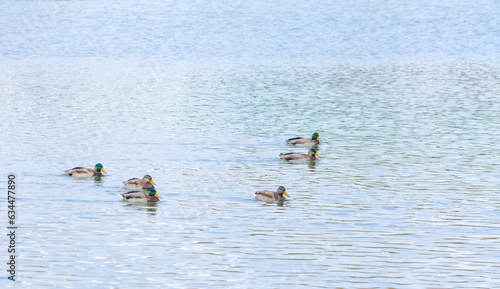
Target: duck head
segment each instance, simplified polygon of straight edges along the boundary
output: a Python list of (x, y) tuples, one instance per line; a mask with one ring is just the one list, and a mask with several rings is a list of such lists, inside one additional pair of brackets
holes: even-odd
[(106, 173), (106, 172), (103, 168), (102, 164), (98, 163), (95, 166), (94, 170), (99, 173), (102, 172), (102, 173)]
[(313, 132), (312, 139), (313, 140), (323, 141), (320, 139), (322, 138), (320, 138), (318, 133), (316, 131), (314, 134)]
[(289, 198), (291, 197), (287, 194), (285, 187), (281, 186), (279, 186), (277, 192), (279, 194), (281, 194)]
[(143, 181), (145, 181), (147, 183), (151, 183), (153, 185), (157, 185), (152, 181), (152, 177), (150, 175), (146, 175), (143, 177)]
[(149, 196), (153, 196), (160, 199), (161, 198), (157, 193), (155, 188), (150, 188), (148, 189), (149, 193)]
[(321, 158), (317, 153), (317, 151), (313, 148), (311, 148), (309, 152), (310, 155), (315, 156), (319, 158)]

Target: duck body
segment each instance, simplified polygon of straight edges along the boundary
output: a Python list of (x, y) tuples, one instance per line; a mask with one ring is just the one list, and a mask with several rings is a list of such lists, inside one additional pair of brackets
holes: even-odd
[(302, 146), (310, 146), (317, 145), (320, 143), (321, 139), (318, 133), (314, 133), (311, 138), (297, 137), (286, 140), (287, 143), (291, 145)]
[(280, 186), (276, 192), (267, 190), (258, 191), (254, 193), (256, 199), (262, 201), (268, 202), (277, 201), (283, 201), (286, 199), (285, 196), (289, 197), (290, 196), (286, 193), (286, 189), (282, 186)]
[(145, 189), (154, 188), (155, 183), (152, 181), (152, 177), (150, 175), (146, 175), (141, 179), (137, 178), (133, 178), (123, 182), (126, 189), (137, 190)]
[(102, 176), (102, 173), (106, 173), (101, 164), (95, 164), (97, 165), (93, 169), (81, 167), (77, 167), (67, 170), (63, 171), (70, 176), (75, 177), (81, 178), (94, 177), (98, 177)]
[(288, 161), (312, 161), (316, 160), (319, 156), (316, 151), (315, 149), (310, 149), (308, 153), (309, 154), (298, 153), (292, 152), (294, 153), (282, 153), (278, 156), (283, 160)]
[(159, 202), (161, 197), (157, 194), (155, 188), (149, 188), (148, 191), (132, 191), (122, 194), (120, 194), (123, 198), (124, 201), (136, 202), (145, 203), (150, 203)]
[(295, 138), (291, 138), (285, 141), (289, 144), (299, 146), (308, 146), (317, 145), (321, 142), (318, 140), (313, 140), (306, 138), (301, 137), (297, 137)]

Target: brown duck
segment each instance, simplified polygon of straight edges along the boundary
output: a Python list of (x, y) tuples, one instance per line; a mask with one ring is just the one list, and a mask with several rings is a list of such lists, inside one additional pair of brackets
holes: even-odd
[(317, 132), (313, 133), (312, 138), (297, 137), (286, 140), (287, 143), (292, 145), (303, 146), (308, 146), (317, 145), (322, 141)]
[(102, 164), (99, 163), (95, 165), (94, 169), (87, 168), (81, 167), (77, 167), (67, 170), (64, 172), (70, 176), (83, 178), (90, 177), (97, 177), (102, 176), (102, 173), (106, 173), (106, 172), (103, 168)]
[(123, 182), (126, 189), (136, 190), (153, 188), (156, 184), (152, 181), (152, 177), (149, 175), (145, 175), (142, 179), (136, 178), (129, 179), (128, 181)]
[(150, 202), (159, 202), (161, 197), (156, 192), (155, 188), (150, 188), (146, 191), (131, 191), (123, 194), (119, 194), (123, 197), (123, 200), (133, 202), (141, 202), (145, 203)]
[(255, 198), (258, 200), (267, 202), (278, 201), (282, 201), (286, 199), (285, 196), (289, 198), (291, 197), (287, 194), (286, 190), (283, 186), (279, 186), (276, 192), (267, 190), (259, 191), (255, 192)]
[(312, 161), (316, 160), (317, 156), (319, 158), (321, 157), (319, 156), (314, 148), (311, 148), (308, 153), (309, 154), (297, 153), (284, 153), (286, 154), (281, 153), (279, 156), (282, 160), (289, 161)]

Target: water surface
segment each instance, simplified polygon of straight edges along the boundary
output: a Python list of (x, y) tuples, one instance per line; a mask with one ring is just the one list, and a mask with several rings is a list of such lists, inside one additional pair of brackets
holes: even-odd
[[(500, 286), (499, 190), (500, 120), (498, 37), (496, 22), (498, 12), (493, 2), (404, 4), (398, 1), (370, 4), (315, 1), (304, 4), (286, 2), (210, 3), (120, 1), (120, 5), (94, 1), (26, 2), (2, 1), (2, 33), (0, 67), (0, 133), (0, 158), (4, 174), (15, 173), (19, 181), (19, 283), (1, 280), (5, 287), (110, 288), (212, 288), (224, 286), (236, 288), (322, 288), (333, 287), (356, 288), (491, 288)], [(129, 204), (120, 200), (122, 181), (151, 174), (163, 201), (152, 205)], [(279, 160), (278, 153), (308, 150), (286, 146), (285, 138), (310, 135), (317, 130), (324, 141), (319, 148), (319, 162), (292, 164)], [(108, 174), (100, 180), (70, 178), (61, 171), (76, 166), (91, 166), (100, 161)], [(282, 204), (259, 202), (253, 198), (253, 191), (275, 188), (284, 185), (292, 198)]]

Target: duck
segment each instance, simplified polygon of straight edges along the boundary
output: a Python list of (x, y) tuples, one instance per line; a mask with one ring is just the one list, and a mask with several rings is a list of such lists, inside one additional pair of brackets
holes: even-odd
[(254, 193), (256, 199), (262, 201), (268, 202), (277, 201), (283, 201), (286, 199), (285, 196), (289, 198), (291, 197), (287, 194), (285, 187), (281, 186), (279, 186), (276, 192), (267, 190), (259, 191), (258, 191)]
[(322, 141), (317, 132), (313, 133), (313, 134), (311, 139), (302, 137), (299, 137), (291, 138), (285, 141), (288, 143), (288, 144), (300, 146), (308, 146), (317, 145)]
[(159, 202), (161, 197), (158, 195), (155, 188), (148, 188), (147, 191), (132, 191), (122, 194), (119, 195), (122, 196), (124, 201), (138, 202), (151, 203)]
[(145, 175), (142, 179), (136, 178), (129, 179), (128, 181), (123, 182), (126, 189), (136, 190), (153, 188), (156, 184), (152, 181), (152, 177), (149, 175)]
[(316, 149), (312, 148), (311, 148), (308, 153), (309, 154), (297, 153), (293, 152), (293, 153), (282, 153), (278, 156), (283, 160), (288, 161), (312, 161), (316, 160), (317, 156), (319, 158), (321, 157), (317, 154)]
[(98, 163), (97, 163), (93, 169), (81, 167), (77, 167), (67, 170), (63, 171), (70, 176), (83, 178), (90, 177), (98, 177), (102, 176), (102, 173), (106, 173), (106, 172), (103, 168), (102, 164)]

